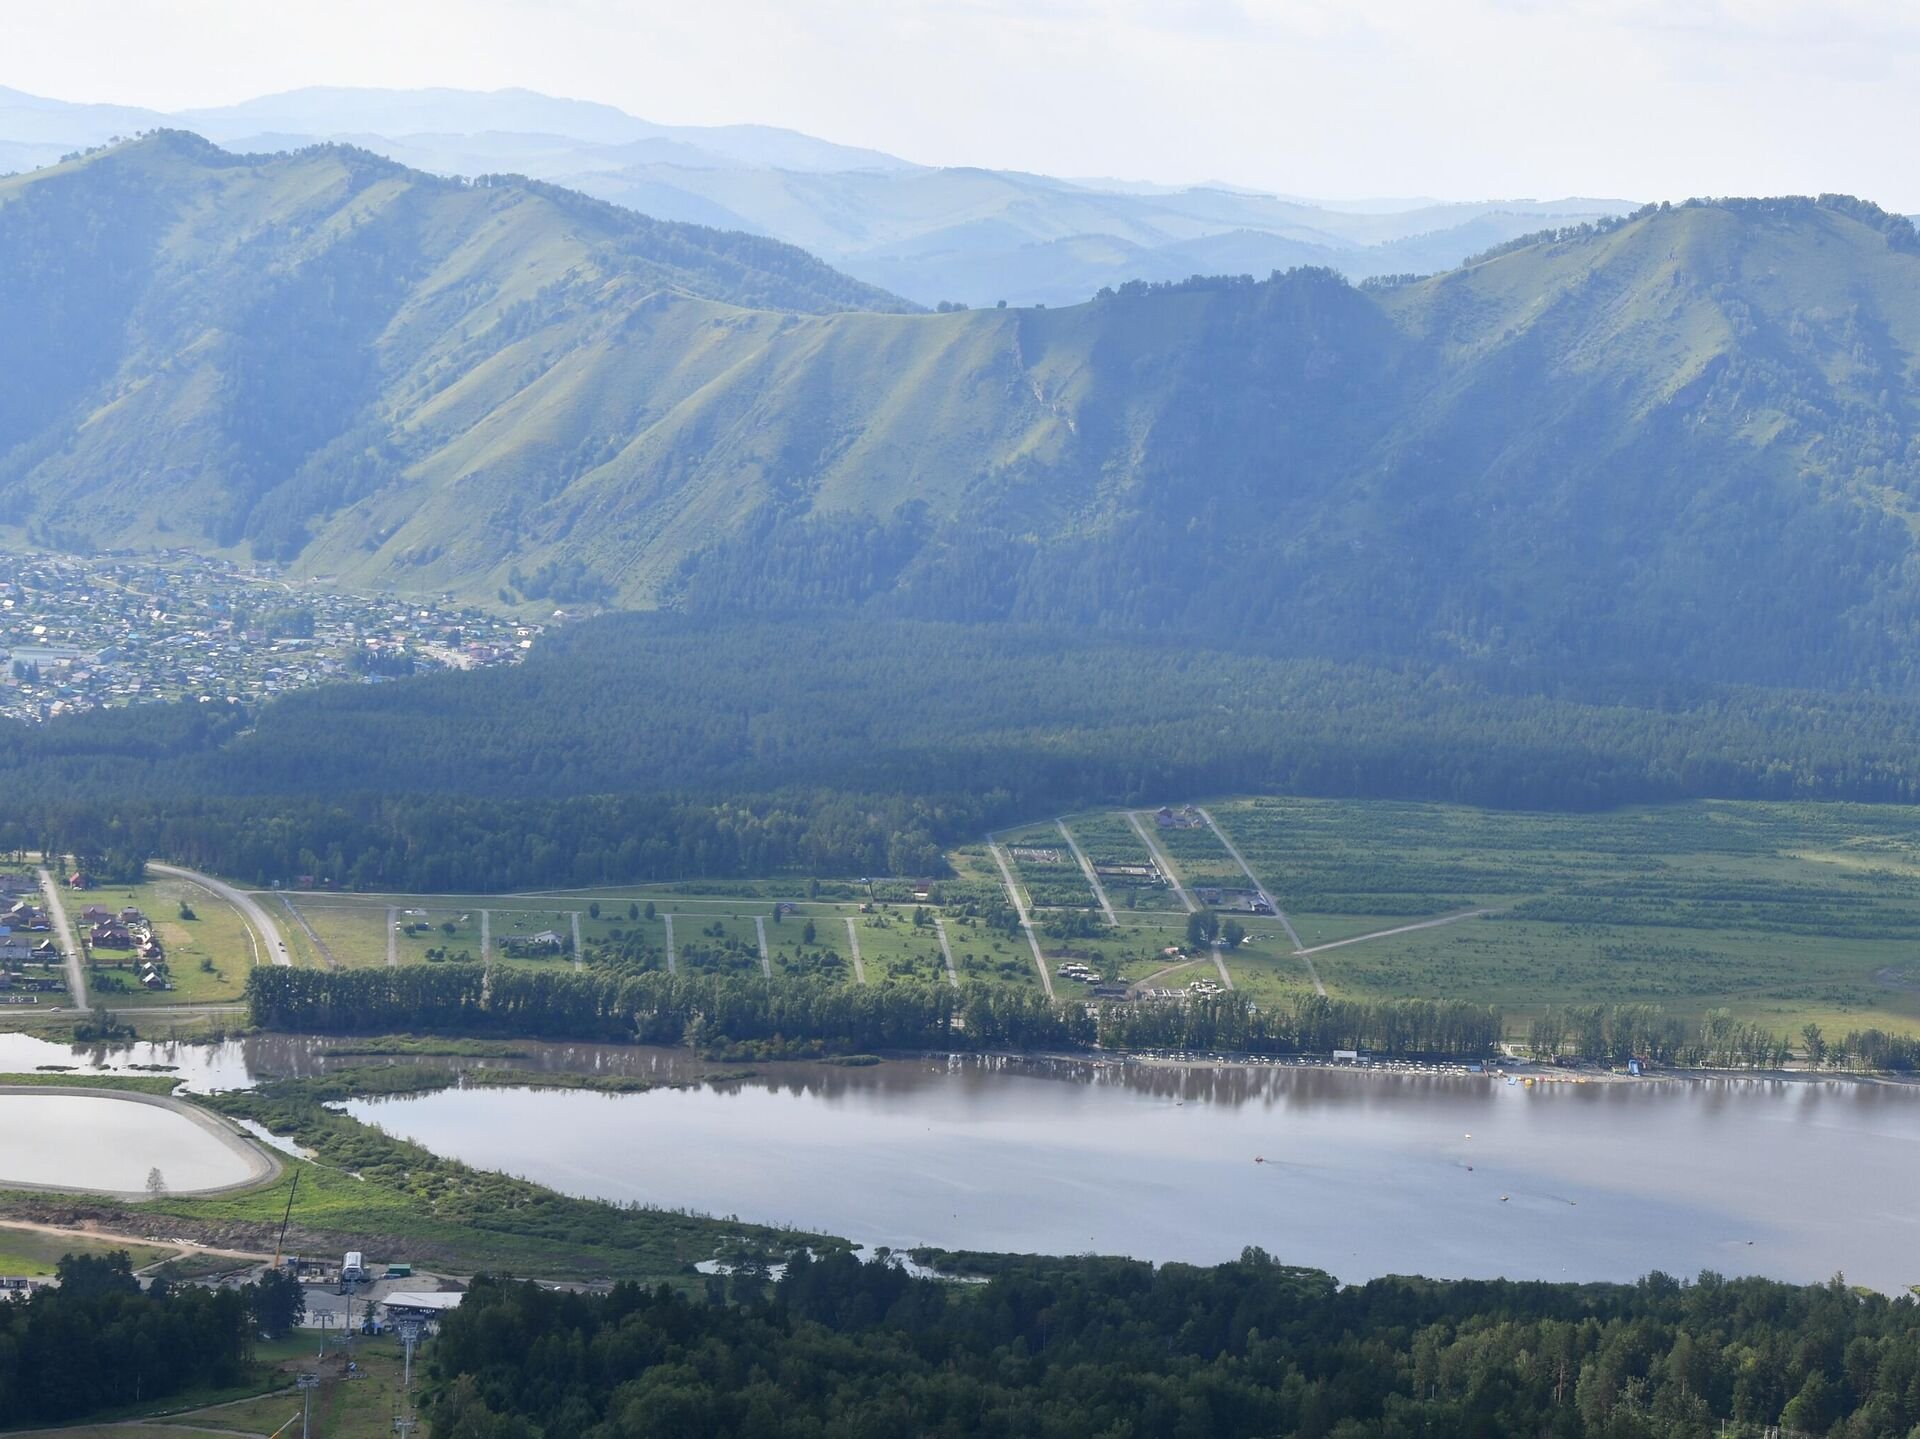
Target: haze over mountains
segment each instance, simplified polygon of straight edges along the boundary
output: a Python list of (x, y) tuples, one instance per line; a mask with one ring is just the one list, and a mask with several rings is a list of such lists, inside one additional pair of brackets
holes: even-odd
[(1557, 672), (1806, 684), (1910, 684), (1920, 615), (1920, 245), (1909, 223), (1847, 198), (1690, 204), (1540, 242), (1420, 283), (1358, 289), (1326, 271), (1147, 288), (1066, 309), (900, 314), (901, 303), (775, 241), (655, 221), (547, 185), (444, 181), (341, 147), (246, 159), (170, 132), (0, 185), (0, 512), (20, 533), (73, 547), (182, 544), (267, 557), (344, 584), (720, 610), (862, 607), (942, 618), (1065, 622), (1225, 636), (1277, 652), (1490, 661)]
[(1298, 265), (1325, 265), (1354, 277), (1436, 271), (1517, 235), (1632, 209), (1622, 200), (1497, 201), (1469, 203), (1405, 200), (1336, 205), (1215, 186), (1186, 187), (1054, 177), (974, 168), (937, 168), (768, 126), (662, 126), (607, 106), (516, 91), (310, 89), (172, 115), (126, 107), (66, 104), (0, 88), (0, 171), (30, 169), (110, 139), (158, 127), (184, 127), (236, 151), (292, 151), (324, 140), (350, 143), (429, 172), (454, 175), (513, 173), (554, 181), (654, 216), (767, 235), (801, 245), (853, 275), (924, 304), (1072, 304), (1129, 279), (1172, 280), (1200, 273), (1265, 273)]

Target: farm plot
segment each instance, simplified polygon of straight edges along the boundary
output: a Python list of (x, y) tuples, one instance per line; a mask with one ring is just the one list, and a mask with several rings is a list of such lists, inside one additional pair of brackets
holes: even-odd
[(1069, 817), (1067, 824), (1080, 843), (1116, 910), (1177, 910), (1181, 909), (1147, 848), (1122, 813), (1098, 813)]
[(1920, 935), (1920, 812), (1910, 808), (1709, 802), (1584, 815), (1494, 813), (1440, 805), (1260, 800), (1211, 807), (1283, 904), (1360, 928), (1409, 923), (1479, 905), (1504, 911), (1493, 918), (1375, 938), (1318, 952), (1313, 959), (1331, 992), (1358, 996), (1441, 995), (1498, 1003), (1516, 1015), (1556, 1002), (1654, 1002), (1681, 1014), (1720, 1008), (1782, 1030), (1813, 1020), (1832, 1027), (1920, 1029), (1920, 986), (1903, 981)]
[(996, 836), (1014, 871), (1031, 909), (1098, 909), (1097, 900), (1070, 846), (1053, 823), (1003, 833)]

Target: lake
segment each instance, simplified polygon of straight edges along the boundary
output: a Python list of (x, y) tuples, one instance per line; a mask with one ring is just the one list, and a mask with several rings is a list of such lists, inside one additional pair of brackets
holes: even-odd
[(1705, 1269), (1817, 1282), (1836, 1274), (1890, 1291), (1920, 1280), (1920, 1088), (1835, 1081), (1713, 1080), (1511, 1086), (1494, 1077), (1389, 1075), (1300, 1067), (1210, 1069), (955, 1059), (851, 1068), (779, 1066), (769, 1078), (642, 1094), (476, 1089), (347, 1104), (352, 1114), (480, 1167), (510, 1171), (570, 1193), (787, 1223), (872, 1243), (1060, 1253), (1097, 1252), (1204, 1263), (1227, 1259), (1249, 1244), (1354, 1281), (1387, 1273), (1628, 1280), (1655, 1268), (1686, 1277)]

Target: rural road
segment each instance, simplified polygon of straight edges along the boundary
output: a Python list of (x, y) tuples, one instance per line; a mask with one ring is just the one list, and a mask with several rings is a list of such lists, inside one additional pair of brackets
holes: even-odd
[(329, 946), (314, 930), (304, 915), (295, 905), (289, 895), (283, 892), (280, 897), (283, 905), (294, 920), (305, 934), (315, 953), (320, 956), (328, 968), (336, 970), (342, 967), (333, 955)]
[(960, 981), (953, 957), (951, 945), (942, 916), (936, 913), (933, 917), (933, 922), (943, 955), (947, 977), (952, 987), (958, 989)]
[(1296, 955), (1300, 957), (1317, 994), (1321, 997), (1327, 997), (1327, 991), (1317, 969), (1288, 917), (1258, 879), (1238, 849), (1204, 807), (1196, 807), (1199, 814), (1272, 911), (1293, 945)]
[(1060, 833), (1080, 867), (1111, 927), (1118, 927), (1118, 920), (1107, 895), (1091, 862), (1068, 827), (1064, 818), (1057, 818), (1056, 823)]
[(47, 866), (43, 865), (37, 870), (49, 914), (54, 924), (62, 947), (65, 953), (68, 989), (68, 1007), (83, 1013), (90, 1012), (81, 953), (75, 934), (62, 902), (55, 877)]
[[(253, 930), (266, 957), (275, 965), (290, 966), (292, 962), (286, 943), (277, 926), (258, 902), (242, 891), (213, 877), (173, 865), (149, 860), (148, 869), (193, 883), (210, 891), (234, 906)], [(256, 952), (256, 964), (261, 956)]]
[(1163, 876), (1189, 914), (1198, 912), (1198, 905), (1183, 886), (1170, 860), (1142, 824), (1137, 813), (1128, 812), (1127, 819)]
[(1371, 940), (1440, 927), (1472, 919), (1489, 916), (1501, 911), (1482, 908), (1353, 936), (1329, 942), (1299, 951), (1301, 957)]
[(987, 848), (998, 866), (1021, 927), (1032, 951), (1033, 958), (1049, 1001), (1055, 998), (1054, 985), (1035, 931), (1008, 860), (998, 844), (988, 835)]
[(1289, 919), (1254, 873), (1236, 846), (1214, 820), (1208, 810), (1203, 807), (1196, 807), (1203, 820), (1245, 875), (1263, 901), (1268, 905), (1294, 945), (1297, 952), (1305, 948)]
[(849, 916), (846, 920), (852, 963), (857, 984), (866, 985), (866, 978), (856, 920)]

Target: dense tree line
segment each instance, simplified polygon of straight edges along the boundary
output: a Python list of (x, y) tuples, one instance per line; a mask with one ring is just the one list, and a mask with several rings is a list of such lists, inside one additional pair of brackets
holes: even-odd
[(1479, 1057), (1495, 1050), (1503, 1021), (1498, 1009), (1463, 1002), (1410, 1000), (1368, 1002), (1306, 997), (1287, 1004), (1258, 1006), (1236, 994), (1096, 1010), (1081, 1002), (1054, 1003), (1036, 991), (993, 986), (902, 983), (866, 986), (803, 980), (769, 982), (756, 975), (553, 973), (428, 964), (357, 970), (260, 967), (250, 973), (247, 990), (252, 1023), (266, 1029), (332, 1034), (404, 1032), (724, 1046), (822, 1046), (833, 1049), (982, 1049), (1167, 1048), (1256, 1053), (1325, 1053), (1350, 1047), (1379, 1054)]
[[(1690, 797), (1920, 801), (1920, 706), (1900, 699), (1697, 687), (1565, 684), (1467, 668), (1385, 668), (1255, 656), (1184, 639), (856, 618), (748, 621), (649, 615), (608, 617), (548, 637), (524, 666), (288, 695), (247, 716), (169, 704), (0, 728), (0, 771), (10, 786), (0, 845), (129, 859), (161, 855), (259, 883), (308, 876), (348, 887), (454, 892), (767, 874), (940, 874), (943, 847), (995, 827), (1072, 806), (1155, 803), (1178, 795), (1235, 792), (1442, 800), (1494, 806), (1576, 810)], [(885, 701), (847, 704), (882, 683)]]
[(1277, 1004), (1257, 1004), (1237, 993), (1192, 998), (1183, 1002), (1113, 1006), (1102, 1011), (1099, 1033), (1101, 1044), (1115, 1048), (1177, 1049), (1262, 1054), (1323, 1054), (1349, 1049), (1383, 1055), (1479, 1059), (1496, 1051), (1503, 1031), (1503, 1016), (1497, 1008), (1463, 1001), (1407, 999), (1372, 1002), (1305, 996)]
[(640, 1439), (697, 1434), (713, 1439), (911, 1434), (929, 1439), (1116, 1439), (1127, 1434), (1193, 1439), (1294, 1435), (1306, 1439), (1411, 1439), (1420, 1435), (1541, 1435), (1564, 1439), (1756, 1439), (1770, 1425), (1801, 1435), (1904, 1439), (1920, 1421), (1920, 1305), (1833, 1285), (1804, 1287), (1706, 1274), (1690, 1285), (1656, 1274), (1632, 1286), (1385, 1279), (1349, 1287), (1249, 1249), (1239, 1261), (1209, 1269), (1102, 1259), (1010, 1259), (982, 1286), (947, 1286), (845, 1255), (794, 1258), (771, 1292), (739, 1304), (626, 1285), (593, 1297), (483, 1279), (446, 1321), (430, 1354), (432, 1439)]
[(186, 1391), (236, 1383), (246, 1375), (256, 1333), (283, 1335), (305, 1309), (299, 1285), (277, 1275), (243, 1288), (172, 1287), (160, 1280), (143, 1292), (124, 1251), (103, 1255), (64, 1256), (56, 1266), (57, 1287), (40, 1289), (20, 1302), (0, 1302), (0, 1426), (60, 1422), (105, 1409), (157, 1401)]
[(1858, 1065), (1864, 1069), (1908, 1073), (1920, 1068), (1920, 1038), (1892, 1034), (1876, 1029), (1849, 1032), (1845, 1039), (1845, 1047)]
[(1529, 1025), (1529, 1049), (1540, 1058), (1569, 1056), (1601, 1063), (1623, 1064), (1636, 1057), (1666, 1065), (1758, 1068), (1783, 1066), (1792, 1053), (1786, 1039), (1756, 1025), (1736, 1020), (1727, 1011), (1715, 1010), (1695, 1019), (1669, 1014), (1652, 1004), (1550, 1006)]

